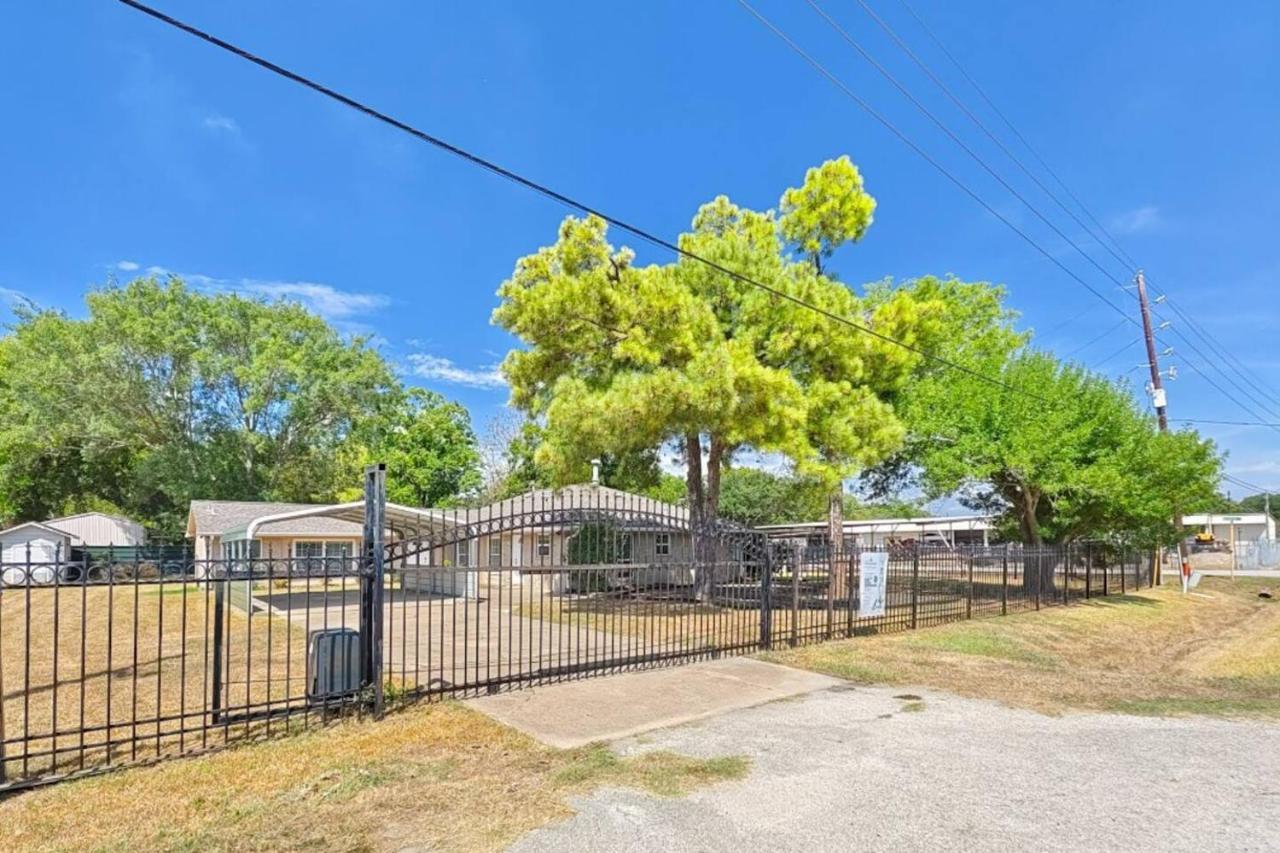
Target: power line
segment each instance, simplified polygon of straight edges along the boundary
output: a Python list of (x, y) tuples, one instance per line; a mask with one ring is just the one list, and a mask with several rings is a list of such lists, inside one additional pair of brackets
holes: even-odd
[[(1040, 181), (1026, 167), (981, 120), (933, 71), (865, 0), (857, 0), (862, 9), (929, 78), (960, 109), (1043, 191), (1119, 263), (1136, 267), (1137, 263), (1038, 154), (1012, 123), (999, 109), (953, 55), (907, 2), (899, 0), (959, 71), (1044, 168), (1114, 245), (1113, 249), (1076, 216)], [(1004, 181), (966, 145), (931, 113), (817, 4), (816, 0), (805, 0), (812, 8), (870, 63), (949, 136), (1039, 217), (1047, 222), (1044, 216)], [(1270, 405), (1258, 395), (1268, 396), (1262, 388), (1250, 389), (1245, 387), (1182, 334), (1179, 329), (1173, 331), (1204, 359), (1206, 363), (1226, 378), (1228, 382), (1252, 401), (1273, 414), (1278, 413), (1272, 406), (1280, 403), (1272, 396)], [(1220, 358), (1235, 361), (1243, 372), (1249, 372), (1237, 358), (1214, 341), (1164, 293), (1164, 300), (1184, 321)], [(1075, 249), (1102, 270), (1079, 246), (1068, 240)], [(1119, 286), (1124, 286), (1104, 271)], [(1211, 382), (1219, 392), (1224, 389)], [(1050, 224), (1061, 237), (1061, 232)]]
[(1234, 426), (1265, 427), (1280, 427), (1280, 422), (1244, 421), (1205, 419), (1181, 418), (1171, 418), (1170, 420), (1177, 422), (1194, 424), (1209, 425)]
[(1274, 388), (1268, 390), (1268, 386), (1236, 356), (1228, 350), (1199, 325), (1193, 318), (1182, 310), (1167, 294), (1164, 301), (1185, 324), (1192, 331), (1213, 351), (1220, 357), (1234, 363), (1241, 373), (1252, 378), (1256, 384), (1256, 390), (1272, 402), (1280, 405), (1280, 398)]
[[(1280, 416), (1274, 405), (1270, 405), (1246, 385), (1242, 384), (1229, 372), (1216, 364), (1212, 358), (1204, 353), (1199, 347), (1178, 329), (1176, 325), (1171, 324), (1169, 330), (1193, 351), (1220, 373), (1233, 387), (1272, 416)], [(1187, 361), (1184, 353), (1183, 360)]]
[(894, 42), (902, 52), (912, 60), (947, 97), (957, 107), (1046, 195), (1102, 248), (1120, 263), (1128, 272), (1132, 272), (1137, 265), (1127, 261), (1096, 235), (1090, 226), (1082, 220), (1012, 152), (997, 135), (991, 131), (978, 115), (963, 102), (930, 67), (865, 0), (856, 0), (863, 10)]
[(1073, 280), (1080, 284), (1130, 322), (1137, 325), (1137, 321), (1092, 285), (1082, 278), (985, 200), (912, 140), (908, 136), (851, 89), (838, 77), (807, 52), (782, 30), (745, 0), (738, 0), (739, 4), (793, 51), (807, 62), (845, 95), (956, 186)]
[[(1184, 357), (1181, 361), (1207, 381), (1220, 392), (1244, 411), (1255, 418), (1259, 421), (1265, 421), (1266, 418), (1250, 407), (1242, 402), (1220, 385), (1216, 385), (1213, 380), (1198, 367), (1195, 363)], [(1280, 426), (1273, 427), (1277, 433), (1280, 433)]]
[(902, 5), (972, 88), (1026, 149), (1045, 171), (1081, 209), (1089, 220), (1106, 236), (1118, 251), (1128, 259), (1132, 269), (1138, 266), (1128, 255), (1123, 248), (1083, 202), (1049, 165), (1030, 142), (1017, 128), (941, 40), (906, 0), (898, 0)]
[(586, 215), (592, 215), (651, 244), (707, 266), (740, 282), (817, 313), (831, 320), (997, 387), (1046, 403), (1050, 400), (940, 356), (930, 353), (832, 312), (689, 251), (648, 231), (608, 214), (480, 156), (417, 128), (300, 74), (290, 70), (136, 0), (118, 0), (123, 4), (366, 115), (494, 174)]
[(1257, 492), (1267, 494), (1277, 491), (1276, 489), (1269, 489), (1265, 487), (1245, 481), (1232, 475), (1224, 473), (1221, 477), (1227, 481), (1245, 488), (1251, 489)]
[(1125, 325), (1125, 321), (1121, 320), (1116, 324), (1094, 338), (1070, 351), (1061, 357), (1064, 361), (1077, 353), (1086, 350), (1096, 343), (1114, 334), (1121, 326)]

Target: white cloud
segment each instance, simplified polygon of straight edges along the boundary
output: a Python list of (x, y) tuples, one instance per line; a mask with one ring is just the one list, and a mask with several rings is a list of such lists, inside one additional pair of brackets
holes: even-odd
[(232, 118), (216, 113), (212, 113), (204, 117), (202, 123), (206, 129), (216, 132), (225, 132), (234, 135), (239, 135), (241, 131), (237, 122)]
[(231, 287), (275, 298), (284, 298), (300, 302), (311, 310), (329, 319), (339, 320), (370, 313), (387, 306), (391, 300), (383, 294), (344, 291), (325, 284), (309, 282), (260, 281), (245, 279)]
[(414, 375), (421, 378), (482, 389), (497, 389), (506, 387), (506, 381), (495, 364), (481, 369), (470, 369), (459, 366), (450, 359), (425, 353), (409, 354), (410, 372)]
[[(368, 315), (388, 306), (392, 302), (388, 296), (374, 293), (347, 291), (323, 283), (299, 281), (282, 281), (245, 278), (219, 278), (199, 273), (181, 272), (159, 265), (150, 265), (144, 269), (145, 274), (158, 278), (178, 277), (189, 285), (208, 291), (231, 292), (293, 301), (333, 323), (338, 329), (354, 334), (367, 334), (371, 332), (368, 327), (349, 321), (353, 318)], [(117, 264), (118, 269), (132, 271), (139, 269), (140, 265), (131, 261), (122, 261)]]
[(10, 288), (0, 287), (0, 304), (9, 305), (15, 305), (27, 301), (26, 295), (19, 291)]
[(1122, 213), (1112, 217), (1109, 223), (1110, 230), (1122, 234), (1133, 234), (1149, 232), (1163, 227), (1164, 221), (1159, 208), (1153, 205), (1144, 205)]

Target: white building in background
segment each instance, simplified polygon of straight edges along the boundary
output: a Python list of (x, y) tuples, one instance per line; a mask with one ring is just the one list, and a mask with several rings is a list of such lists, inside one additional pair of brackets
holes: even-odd
[[(845, 542), (863, 547), (872, 548), (890, 544), (910, 542), (947, 547), (962, 545), (988, 545), (995, 541), (995, 517), (980, 515), (845, 520), (843, 526)], [(816, 521), (787, 524), (763, 525), (758, 528), (772, 539), (806, 539), (810, 537), (826, 541), (827, 521)]]
[(1265, 513), (1202, 513), (1182, 516), (1183, 527), (1191, 533), (1208, 532), (1212, 534), (1215, 540), (1222, 542), (1252, 542), (1260, 540), (1276, 541), (1276, 523), (1274, 518)]
[(29, 548), (32, 562), (70, 561), (72, 548), (134, 547), (144, 545), (147, 539), (143, 526), (129, 519), (100, 512), (89, 512), (49, 520), (26, 522), (0, 531), (0, 561), (7, 563), (18, 563), (26, 561)]
[(72, 555), (73, 549), (117, 547), (126, 548), (144, 545), (146, 540), (145, 530), (141, 525), (129, 519), (100, 512), (89, 512), (40, 522), (32, 521), (16, 525), (0, 532), (0, 585), (20, 585), (27, 582), (28, 573), (32, 582), (39, 584), (52, 583), (56, 573), (65, 578), (63, 571), (50, 564), (68, 563), (80, 557)]
[(44, 525), (63, 531), (73, 537), (78, 547), (133, 547), (147, 544), (145, 530), (141, 524), (125, 517), (94, 511), (43, 521)]

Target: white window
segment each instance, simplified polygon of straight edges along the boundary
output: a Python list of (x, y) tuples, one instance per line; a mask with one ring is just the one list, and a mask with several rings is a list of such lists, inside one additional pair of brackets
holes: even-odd
[(671, 552), (671, 534), (667, 533), (658, 533), (655, 537), (655, 556), (669, 556)]
[(331, 541), (325, 543), (324, 552), (324, 557), (332, 559), (347, 559), (353, 556), (354, 550), (353, 543), (346, 541)]
[(325, 543), (321, 541), (314, 541), (296, 540), (293, 544), (294, 568), (310, 573), (319, 573), (325, 570)]
[(630, 533), (619, 534), (617, 552), (617, 561), (620, 563), (630, 563), (632, 560), (632, 538)]
[(454, 544), (454, 565), (460, 567), (465, 567), (469, 565), (469, 540), (463, 540)]
[(491, 536), (488, 541), (488, 563), (490, 567), (502, 566), (502, 544), (500, 536)]
[(548, 557), (552, 554), (551, 540), (551, 536), (548, 534), (538, 534), (536, 541), (537, 556)]

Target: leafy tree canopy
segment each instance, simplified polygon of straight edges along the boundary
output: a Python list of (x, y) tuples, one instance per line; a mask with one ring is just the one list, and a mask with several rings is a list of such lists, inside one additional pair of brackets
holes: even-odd
[[(581, 461), (608, 454), (646, 451), (672, 443), (683, 449), (688, 499), (697, 517), (718, 513), (722, 472), (740, 448), (784, 453), (803, 478), (821, 480), (831, 489), (852, 472), (875, 463), (899, 447), (905, 431), (891, 404), (920, 362), (919, 354), (863, 333), (685, 257), (669, 265), (637, 266), (633, 252), (609, 244), (606, 222), (591, 216), (564, 220), (556, 243), (518, 261), (512, 277), (501, 285), (494, 321), (520, 338), (527, 347), (511, 351), (503, 365), (515, 405), (547, 426), (538, 457), (557, 482), (567, 481)], [(701, 208), (679, 243), (687, 251), (924, 351), (936, 348), (944, 326), (945, 302), (899, 289), (862, 300), (814, 261), (864, 233), (874, 205), (847, 157), (810, 172), (804, 186), (783, 196), (783, 218), (739, 207), (721, 195)]]
[(0, 341), (0, 516), (10, 520), (34, 519), (104, 505), (137, 518), (162, 535), (179, 536), (190, 499), (326, 501), (351, 482), (368, 446), (398, 452), (390, 480), (422, 495), (441, 496), (453, 486), (467, 487), (466, 460), (450, 449), (448, 461), (432, 458), (433, 430), (440, 427), (466, 439), (465, 414), (423, 393), (405, 394), (388, 362), (361, 339), (346, 340), (323, 320), (296, 304), (193, 291), (175, 277), (163, 282), (147, 278), (89, 293), (87, 318), (76, 320), (58, 312), (21, 308), (13, 328)]
[(997, 375), (1010, 387), (1032, 391), (1039, 399), (995, 388), (976, 379), (953, 375), (948, 382), (921, 383), (901, 400), (902, 413), (913, 434), (903, 451), (872, 474), (871, 483), (884, 494), (915, 480), (930, 497), (956, 493), (973, 509), (1005, 514), (1012, 535), (1026, 542), (1058, 541), (1124, 531), (1146, 542), (1168, 541), (1177, 536), (1171, 523), (1176, 508), (1199, 506), (1212, 498), (1221, 460), (1212, 443), (1191, 432), (1159, 434), (1127, 389), (1080, 367), (1061, 363), (1050, 354), (1025, 349), (1009, 357)]

